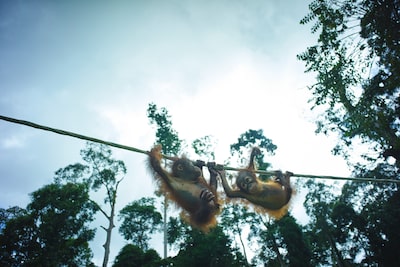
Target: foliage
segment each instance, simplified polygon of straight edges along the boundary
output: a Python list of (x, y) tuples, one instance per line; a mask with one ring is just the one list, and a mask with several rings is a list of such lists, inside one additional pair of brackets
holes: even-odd
[(210, 160), (213, 161), (215, 160), (215, 154), (213, 150), (216, 142), (213, 140), (212, 136), (211, 136), (208, 135), (201, 138), (195, 139), (192, 143), (192, 147), (197, 155), (209, 157)]
[[(259, 247), (257, 256), (252, 261), (253, 264), (260, 264), (265, 263), (269, 266), (283, 266), (289, 264), (293, 266), (308, 266), (311, 255), (310, 249), (303, 239), (303, 233), (302, 229), (291, 216), (287, 216), (278, 221), (274, 221), (270, 219), (267, 222), (262, 216), (248, 210), (246, 206), (235, 205), (225, 208), (222, 214), (222, 223), (231, 233), (237, 236), (241, 244), (246, 260), (247, 256), (245, 246), (242, 237), (243, 230), (246, 226), (250, 227), (250, 232), (248, 239), (257, 241)], [(256, 163), (260, 169), (267, 169), (272, 165), (264, 161), (264, 157), (265, 151), (272, 156), (277, 148), (269, 138), (265, 137), (262, 130), (251, 130), (251, 129), (240, 135), (238, 139), (237, 143), (231, 145), (231, 155), (239, 154), (240, 156), (246, 154), (245, 160), (248, 165), (250, 147), (258, 146), (261, 150), (263, 155), (256, 157)], [(260, 175), (260, 179), (269, 179), (264, 175)], [(281, 253), (286, 250), (286, 254)]]
[(385, 190), (386, 186), (378, 185), (368, 185), (361, 187), (355, 183), (348, 183), (343, 186), (341, 195), (333, 195), (334, 188), (325, 184), (308, 181), (307, 185), (309, 192), (306, 197), (305, 205), (307, 212), (311, 219), (308, 225), (306, 235), (312, 247), (314, 264), (335, 264), (343, 266), (359, 264), (355, 260), (359, 256), (363, 264), (370, 266), (380, 265), (389, 266), (394, 262), (400, 260), (400, 256), (395, 252), (395, 248), (400, 244), (400, 235), (392, 228), (400, 222), (400, 211), (396, 200), (399, 196), (399, 191)]
[(76, 163), (74, 164), (68, 165), (67, 167), (61, 168), (55, 172), (54, 182), (60, 184), (61, 184), (66, 181), (68, 182), (75, 183), (79, 183), (81, 182), (88, 183), (88, 179), (84, 177), (90, 174), (90, 170), (89, 166), (81, 164), (82, 163)]
[(288, 214), (279, 220), (266, 220), (260, 215), (255, 216), (251, 225), (250, 230), (249, 239), (258, 241), (257, 256), (253, 258), (253, 263), (258, 265), (264, 263), (270, 266), (310, 266), (311, 251), (305, 239), (302, 228), (291, 215)]
[(186, 235), (189, 231), (190, 226), (185, 223), (183, 223), (181, 218), (170, 217), (168, 221), (167, 230), (167, 240), (168, 244), (173, 245), (177, 245), (175, 246), (179, 249), (181, 244), (185, 242), (184, 241), (186, 237)]
[(157, 267), (161, 266), (161, 261), (160, 257), (156, 251), (152, 249), (148, 250), (144, 252), (141, 248), (132, 244), (128, 244), (124, 246), (116, 257), (113, 267)]
[(329, 186), (323, 183), (317, 183), (312, 180), (308, 180), (306, 183), (308, 190), (304, 204), (307, 213), (310, 218), (310, 222), (306, 226), (307, 230), (306, 234), (313, 252), (313, 256), (312, 261), (313, 265), (321, 264), (336, 265), (341, 265), (344, 261), (342, 252), (339, 250), (335, 234), (338, 230), (331, 218), (335, 204), (338, 200), (338, 196), (333, 194), (334, 188), (333, 186)]
[(162, 218), (161, 214), (157, 211), (154, 205), (154, 198), (143, 198), (132, 202), (126, 206), (121, 210), (119, 214), (119, 218), (122, 222), (119, 231), (123, 236), (126, 240), (132, 240), (140, 249), (144, 250), (148, 250), (148, 242), (150, 238), (150, 234), (154, 233), (162, 223)]
[[(162, 148), (163, 154), (167, 155), (171, 155), (175, 156), (180, 152), (181, 148), (181, 144), (182, 140), (179, 139), (178, 134), (172, 127), (171, 118), (166, 108), (162, 108), (158, 109), (156, 105), (152, 103), (149, 103), (147, 111), (147, 116), (149, 119), (151, 124), (157, 126), (156, 135), (156, 144), (161, 144)], [(164, 258), (168, 257), (167, 256), (167, 243), (168, 238), (167, 233), (167, 218), (168, 200), (166, 196), (164, 196), (163, 215), (163, 222), (164, 244)], [(162, 192), (156, 192), (156, 195), (158, 195)]]
[(288, 214), (278, 221), (276, 221), (284, 243), (287, 250), (287, 254), (286, 256), (290, 266), (310, 266), (311, 252), (308, 245), (305, 241), (303, 232), (302, 227), (298, 224), (293, 216)]
[(313, 33), (319, 32), (318, 44), (307, 48), (308, 49), (297, 57), (306, 63), (306, 72), (317, 72), (317, 83), (310, 87), (314, 97), (309, 101), (313, 102), (313, 108), (324, 107), (325, 111), (317, 123), (317, 131), (325, 133), (332, 132), (338, 133), (342, 141), (335, 149), (335, 153), (347, 156), (353, 145), (360, 141), (369, 144), (371, 151), (376, 153), (374, 157), (364, 154), (367, 159), (373, 162), (378, 158), (393, 157), (397, 160), (397, 166), (400, 166), (400, 139), (399, 134), (400, 118), (400, 77), (400, 47), (398, 43), (400, 36), (400, 5), (398, 1), (389, 0), (375, 1), (367, 0), (359, 1), (347, 0), (343, 1), (315, 0), (309, 6), (310, 12), (301, 20), (301, 24), (315, 22), (311, 29)]
[(2, 233), (5, 226), (8, 221), (16, 217), (18, 217), (26, 214), (26, 210), (17, 206), (15, 206), (7, 209), (1, 208), (0, 209), (0, 234)]
[[(359, 233), (354, 239), (352, 235), (346, 238), (350, 238), (357, 240), (358, 246), (365, 248), (363, 262), (368, 265), (375, 265), (377, 264), (385, 266), (389, 265), (400, 260), (400, 255), (394, 250), (400, 243), (400, 236), (395, 229), (400, 220), (400, 211), (398, 207), (399, 192), (396, 185), (372, 184), (367, 184), (363, 186), (353, 182), (347, 184), (343, 187), (341, 199), (347, 205), (353, 207), (354, 211), (347, 215), (344, 222), (350, 225), (349, 229), (354, 229), (353, 231)], [(366, 171), (362, 174), (369, 176), (374, 175), (381, 178), (386, 178), (393, 177), (392, 174), (385, 165), (380, 164), (378, 167), (371, 171)]]
[[(99, 190), (101, 187), (105, 187), (106, 193), (105, 203), (111, 203), (115, 202), (116, 194), (118, 185), (122, 180), (126, 172), (126, 168), (124, 162), (120, 160), (113, 159), (111, 150), (108, 146), (100, 144), (90, 143), (88, 142), (85, 149), (81, 150), (81, 155), (83, 160), (88, 163), (91, 170), (91, 174), (85, 180), (91, 187), (95, 191)], [(118, 178), (119, 175), (122, 178)]]
[(230, 233), (233, 237), (237, 236), (240, 242), (244, 257), (247, 263), (249, 260), (247, 256), (246, 247), (243, 240), (243, 234), (244, 230), (247, 225), (253, 225), (254, 219), (256, 216), (255, 212), (250, 211), (248, 207), (243, 205), (238, 204), (229, 204), (225, 206), (220, 216), (221, 220), (221, 224), (229, 236)]
[(21, 213), (16, 216), (10, 217), (3, 221), (3, 230), (0, 236), (0, 266), (27, 266), (36, 262), (40, 248), (40, 244), (35, 241), (37, 230), (34, 219), (24, 208)]
[(87, 243), (94, 238), (95, 231), (87, 226), (93, 219), (94, 208), (89, 201), (88, 188), (83, 184), (76, 184), (68, 183), (64, 185), (58, 184), (49, 184), (32, 193), (32, 200), (26, 210), (13, 211), (13, 216), (6, 221), (5, 227), (0, 239), (1, 248), (2, 252), (0, 256), (1, 265), (10, 266), (86, 266), (91, 265), (90, 259), (93, 256)]
[[(373, 1), (369, 0), (347, 1), (314, 0), (309, 6), (310, 11), (300, 23), (304, 24), (315, 22), (310, 31), (319, 34), (318, 42), (297, 57), (306, 63), (306, 72), (316, 72), (318, 81), (310, 87), (314, 97), (310, 100), (313, 109), (324, 110), (317, 122), (317, 132), (338, 134), (340, 141), (334, 149), (334, 153), (343, 155), (354, 167), (354, 175), (361, 177), (374, 177), (378, 179), (399, 179), (400, 155), (400, 45), (400, 2), (391, 0)], [(398, 261), (400, 256), (393, 249), (400, 244), (400, 237), (396, 232), (391, 230), (400, 219), (400, 211), (393, 202), (398, 196), (398, 186), (390, 184), (348, 182), (344, 185), (340, 196), (334, 196), (330, 193), (332, 189), (322, 184), (308, 184), (310, 191), (306, 208), (312, 221), (309, 225), (309, 236), (313, 249), (315, 262), (341, 265), (356, 264), (353, 259), (358, 255), (363, 265), (374, 266), (389, 266)], [(365, 161), (350, 162), (349, 154), (361, 142), (367, 150), (359, 153)], [(395, 160), (388, 161), (389, 156)]]
[(114, 226), (115, 209), (118, 187), (121, 181), (123, 180), (127, 170), (123, 161), (112, 158), (112, 151), (107, 145), (92, 143), (88, 142), (85, 149), (81, 150), (82, 159), (88, 164), (85, 165), (78, 163), (70, 165), (57, 171), (55, 179), (55, 183), (71, 182), (75, 183), (78, 182), (82, 183), (95, 192), (103, 189), (105, 193), (104, 203), (107, 205), (108, 209), (106, 209), (101, 205), (93, 200), (89, 200), (94, 206), (96, 211), (98, 210), (105, 216), (108, 221), (108, 226), (106, 227), (101, 226), (106, 232), (106, 240), (103, 246), (105, 250), (103, 262), (103, 267), (107, 266), (110, 250), (112, 230)]
[(162, 150), (164, 154), (169, 155), (176, 155), (180, 152), (181, 146), (181, 141), (178, 136), (178, 134), (172, 127), (172, 123), (170, 119), (171, 118), (166, 108), (163, 107), (158, 110), (157, 105), (150, 103), (147, 110), (147, 115), (152, 125), (157, 125), (156, 138), (156, 143), (162, 145)]
[[(398, 226), (400, 222), (400, 209), (398, 204), (400, 203), (400, 192), (396, 191), (390, 198), (379, 206), (380, 210), (374, 210), (371, 214), (367, 214), (365, 209), (362, 215), (366, 217), (368, 223), (366, 226), (366, 235), (370, 241), (370, 249), (372, 253), (366, 258), (365, 262), (377, 262), (384, 266), (388, 266), (396, 262), (399, 262), (400, 258), (398, 251), (400, 244), (400, 235), (398, 230)], [(382, 222), (377, 224), (373, 222)]]
[[(169, 232), (177, 232), (181, 234), (175, 236), (179, 237), (173, 241), (180, 241), (179, 246), (180, 250), (177, 256), (176, 256), (170, 260), (174, 266), (247, 266), (247, 264), (241, 253), (236, 249), (230, 247), (231, 241), (229, 237), (225, 234), (220, 226), (211, 229), (209, 233), (204, 233), (196, 229), (187, 226), (184, 222), (176, 220), (171, 220), (169, 226)], [(181, 228), (180, 230), (170, 229), (174, 227)]]
[[(241, 164), (248, 164), (250, 154), (249, 154), (252, 147), (259, 147), (262, 155), (257, 156), (255, 159), (259, 169), (265, 170), (270, 168), (271, 164), (264, 161), (264, 155), (267, 153), (273, 156), (277, 147), (272, 141), (272, 140), (266, 137), (265, 136), (262, 129), (254, 130), (251, 129), (240, 135), (238, 139), (237, 143), (232, 144), (230, 147), (230, 151), (232, 156), (239, 155)], [(267, 179), (266, 175), (261, 175), (260, 178)], [(245, 157), (242, 156), (244, 153)]]

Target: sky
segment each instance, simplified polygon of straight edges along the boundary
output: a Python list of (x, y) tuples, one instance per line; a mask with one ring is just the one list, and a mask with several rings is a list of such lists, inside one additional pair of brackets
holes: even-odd
[[(219, 0), (189, 1), (42, 1), (2, 0), (0, 6), (0, 115), (25, 120), (149, 151), (155, 140), (155, 128), (150, 125), (146, 113), (149, 102), (168, 109), (174, 128), (187, 143), (209, 134), (217, 141), (215, 148), (216, 162), (224, 162), (229, 156), (229, 147), (243, 133), (250, 129), (261, 129), (277, 146), (276, 155), (265, 158), (275, 168), (300, 174), (348, 176), (349, 170), (344, 160), (330, 154), (335, 142), (335, 137), (316, 136), (314, 120), (319, 115), (310, 111), (308, 86), (315, 82), (313, 74), (304, 73), (305, 66), (295, 56), (316, 42), (316, 36), (310, 34), (310, 25), (303, 26), (298, 23), (307, 12), (309, 1), (270, 0), (232, 1)], [(0, 120), (0, 208), (18, 205), (24, 208), (30, 201), (30, 193), (52, 182), (55, 170), (81, 161), (79, 151), (85, 147), (85, 141), (55, 134)], [(121, 208), (133, 200), (154, 195), (155, 184), (146, 166), (146, 157), (142, 154), (112, 148), (114, 157), (125, 162), (128, 172), (120, 187), (117, 208)], [(105, 233), (99, 228), (95, 239), (91, 244), (96, 264), (101, 265)], [(111, 246), (110, 265), (126, 241), (120, 237), (116, 226)], [(301, 223), (305, 218), (300, 197), (294, 198), (291, 211)], [(156, 239), (151, 245), (162, 255), (162, 242)], [(99, 217), (97, 224), (106, 222)]]

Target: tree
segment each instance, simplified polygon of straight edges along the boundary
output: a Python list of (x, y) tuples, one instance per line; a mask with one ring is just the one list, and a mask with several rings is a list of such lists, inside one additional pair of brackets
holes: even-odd
[[(389, 266), (400, 260), (400, 255), (397, 253), (395, 248), (400, 245), (400, 236), (396, 229), (395, 225), (400, 222), (400, 210), (398, 206), (399, 192), (396, 184), (377, 184), (360, 186), (359, 183), (348, 183), (343, 187), (341, 196), (342, 202), (347, 206), (341, 207), (339, 206), (334, 218), (341, 225), (345, 225), (347, 230), (350, 234), (351, 242), (357, 248), (363, 248), (362, 252), (365, 255), (362, 261), (365, 265), (376, 265)], [(368, 176), (387, 178), (395, 176), (392, 167), (381, 163), (378, 167), (371, 171), (365, 170), (362, 174)], [(343, 214), (343, 210), (347, 213)]]
[(371, 162), (376, 162), (390, 156), (395, 158), (397, 167), (400, 167), (400, 138), (399, 131), (400, 103), (399, 98), (400, 76), (400, 47), (398, 43), (400, 36), (400, 5), (398, 1), (388, 0), (377, 1), (367, 0), (358, 1), (348, 0), (343, 1), (315, 0), (309, 6), (310, 12), (300, 21), (301, 25), (315, 21), (311, 29), (313, 33), (319, 32), (318, 44), (307, 48), (308, 49), (297, 57), (306, 63), (306, 72), (317, 72), (317, 82), (309, 88), (313, 94), (313, 108), (320, 107), (325, 109), (323, 115), (317, 122), (317, 131), (325, 133), (336, 132), (342, 140), (335, 149), (335, 153), (347, 156), (348, 151), (352, 151), (352, 146), (360, 141), (369, 144), (374, 157), (364, 153), (364, 157)]
[(102, 267), (106, 267), (108, 263), (110, 250), (112, 231), (114, 227), (115, 207), (116, 203), (118, 186), (126, 174), (126, 168), (123, 161), (112, 158), (112, 152), (110, 148), (105, 145), (92, 143), (87, 142), (85, 149), (81, 150), (81, 155), (83, 159), (88, 165), (84, 165), (79, 163), (71, 165), (57, 171), (56, 174), (55, 181), (60, 183), (64, 181), (79, 182), (85, 183), (87, 187), (96, 192), (102, 189), (105, 195), (104, 202), (108, 207), (108, 209), (104, 208), (94, 200), (90, 200), (93, 205), (105, 216), (108, 221), (108, 227), (101, 226), (106, 232), (106, 240), (103, 246), (105, 250)]
[(289, 266), (305, 266), (303, 267), (310, 266), (311, 252), (309, 247), (305, 240), (302, 228), (296, 221), (294, 217), (288, 214), (282, 218), (278, 221), (276, 221), (281, 235), (287, 251), (287, 259), (289, 263)]
[(231, 234), (236, 235), (240, 242), (245, 260), (249, 262), (246, 251), (246, 247), (243, 240), (243, 230), (246, 225), (251, 225), (255, 215), (253, 211), (252, 213), (246, 206), (235, 203), (231, 203), (226, 205), (223, 210), (221, 216), (221, 222), (223, 229)]
[[(354, 1), (350, 0), (340, 1), (316, 0), (309, 5), (310, 11), (301, 21), (302, 24), (315, 22), (311, 29), (313, 33), (319, 33), (317, 44), (307, 48), (308, 49), (297, 57), (306, 63), (306, 72), (315, 72), (317, 76), (316, 84), (311, 86), (313, 109), (321, 109), (323, 112), (317, 122), (317, 132), (326, 133), (336, 133), (341, 140), (334, 149), (334, 153), (342, 155), (350, 161), (350, 152), (362, 142), (366, 147), (361, 154), (365, 161), (354, 162), (354, 176), (399, 179), (400, 157), (400, 103), (399, 99), (400, 85), (400, 48), (399, 44), (400, 34), (400, 5), (398, 1), (388, 0), (376, 1), (366, 0)], [(391, 230), (394, 222), (400, 221), (400, 210), (392, 205), (398, 194), (398, 186), (389, 184), (348, 183), (343, 187), (341, 196), (334, 206), (329, 206), (330, 210), (326, 218), (331, 225), (336, 227), (336, 232), (330, 232), (335, 235), (336, 243), (346, 248), (350, 246), (348, 257), (357, 254), (356, 244), (353, 248), (347, 240), (357, 240), (358, 246), (364, 248), (363, 265), (388, 265), (399, 260), (398, 254), (392, 249), (399, 244), (400, 237)], [(344, 233), (340, 227), (350, 226), (350, 231)], [(349, 215), (345, 218), (342, 213)]]
[(33, 216), (31, 216), (27, 210), (19, 208), (19, 212), (16, 214), (8, 209), (6, 210), (2, 209), (4, 217), (2, 215), (2, 231), (0, 235), (0, 266), (28, 266), (36, 261), (41, 246), (36, 241), (37, 230)]
[(0, 239), (1, 249), (2, 250), (0, 262), (6, 266), (92, 266), (91, 260), (92, 255), (88, 242), (94, 238), (95, 231), (87, 226), (93, 219), (94, 209), (89, 201), (88, 188), (83, 184), (76, 184), (68, 183), (64, 185), (55, 183), (47, 185), (32, 193), (32, 201), (28, 206), (26, 211), (20, 210), (13, 217), (7, 221), (3, 232)]
[(332, 209), (333, 203), (336, 199), (331, 192), (332, 188), (327, 188), (329, 187), (322, 183), (315, 183), (310, 179), (306, 184), (309, 190), (304, 201), (304, 206), (308, 215), (310, 216), (310, 221), (307, 225), (307, 234), (314, 256), (312, 260), (313, 265), (319, 264), (323, 265), (327, 264), (331, 265), (336, 264), (334, 253), (335, 248), (332, 248), (333, 244), (336, 248), (336, 243), (329, 242), (332, 240), (331, 233), (333, 232), (333, 228), (332, 224), (329, 224), (329, 215)]
[(149, 235), (153, 233), (158, 230), (158, 226), (162, 225), (162, 218), (161, 214), (157, 211), (154, 205), (154, 198), (143, 198), (132, 202), (123, 208), (119, 213), (119, 219), (123, 221), (118, 231), (123, 235), (126, 240), (132, 240), (134, 244), (138, 246), (141, 250), (147, 250), (148, 248)]
[[(156, 137), (156, 144), (161, 144), (162, 148), (163, 154), (168, 155), (176, 155), (180, 152), (181, 146), (181, 141), (178, 136), (178, 134), (172, 127), (172, 123), (170, 119), (171, 118), (166, 108), (162, 108), (158, 109), (156, 105), (152, 103), (150, 103), (147, 110), (147, 115), (149, 119), (151, 124), (157, 126)], [(168, 240), (167, 231), (167, 216), (168, 202), (166, 196), (164, 196), (163, 228), (164, 238), (164, 258), (168, 257), (167, 256), (167, 238)]]
[[(271, 140), (265, 136), (262, 129), (256, 130), (250, 129), (240, 135), (236, 143), (232, 144), (230, 147), (231, 156), (238, 156), (240, 164), (248, 164), (248, 154), (244, 158), (242, 154), (247, 154), (251, 147), (259, 147), (261, 152), (261, 156), (255, 158), (256, 162), (259, 168), (264, 169), (268, 169), (271, 165), (271, 164), (263, 160), (266, 153), (273, 155), (277, 147)], [(228, 225), (228, 229), (232, 229), (231, 234), (237, 235), (239, 239), (246, 259), (246, 263), (248, 264), (247, 254), (242, 237), (242, 228), (246, 223), (251, 228), (257, 229), (257, 224), (262, 221), (261, 217), (252, 212), (248, 211), (247, 207), (238, 208), (237, 204), (233, 204), (235, 208), (224, 211), (222, 220), (224, 224)], [(264, 239), (256, 239), (263, 243), (264, 243)], [(267, 179), (264, 175), (260, 178)], [(247, 237), (251, 239), (251, 235)]]
[[(399, 262), (400, 258), (398, 251), (400, 244), (400, 234), (397, 228), (400, 222), (400, 209), (398, 204), (400, 203), (400, 192), (396, 191), (387, 201), (378, 206), (380, 210), (375, 210), (370, 214), (367, 213), (367, 209), (363, 210), (363, 215), (367, 218), (368, 222), (366, 229), (366, 234), (369, 238), (370, 244), (370, 250), (372, 253), (366, 257), (365, 262), (376, 262), (382, 266), (390, 266), (394, 263)], [(374, 222), (383, 222), (377, 224)]]
[(214, 146), (216, 142), (215, 139), (214, 141), (212, 136), (207, 135), (207, 136), (202, 137), (194, 140), (192, 143), (192, 147), (197, 155), (202, 156), (208, 157), (211, 160), (209, 161), (214, 161), (215, 159), (215, 154), (213, 150), (213, 144)]
[(95, 231), (88, 228), (87, 223), (93, 221), (93, 207), (89, 201), (89, 195), (87, 187), (83, 184), (76, 184), (68, 183), (64, 185), (54, 184), (48, 185), (32, 193), (32, 202), (27, 206), (35, 220), (38, 228), (38, 233), (37, 237), (41, 245), (39, 260), (38, 262), (46, 262), (48, 266), (55, 266), (64, 264), (71, 266), (77, 266), (88, 265), (92, 255), (87, 242), (93, 239)]
[(172, 127), (171, 117), (168, 112), (166, 108), (160, 108), (159, 111), (155, 104), (152, 103), (148, 105), (147, 114), (151, 124), (157, 126), (156, 137), (156, 143), (162, 145), (162, 150), (165, 155), (176, 155), (180, 152), (181, 148), (181, 144), (182, 140), (179, 139), (178, 134)]
[(168, 239), (171, 243), (178, 242), (178, 246), (180, 249), (178, 255), (171, 259), (172, 264), (177, 267), (184, 266), (239, 266), (247, 266), (247, 263), (241, 253), (236, 249), (231, 247), (231, 239), (223, 232), (222, 227), (218, 226), (211, 229), (209, 233), (206, 234), (199, 230), (190, 227), (180, 220), (170, 220), (169, 227), (170, 237), (176, 237)]
[[(189, 226), (180, 219), (170, 217), (168, 225), (168, 244), (175, 244), (179, 251), (178, 255), (171, 259), (167, 259), (166, 264), (171, 264), (174, 266), (186, 266), (190, 265), (199, 266), (249, 266), (247, 258), (243, 256), (237, 248), (230, 246), (231, 238), (223, 232), (223, 228), (219, 226), (210, 229), (210, 232), (204, 233)], [(204, 137), (193, 140), (192, 147), (196, 154), (214, 160), (215, 156), (212, 150), (212, 143), (215, 143), (209, 135)], [(237, 217), (237, 213), (232, 214), (225, 208), (221, 217), (225, 228), (233, 227), (235, 234), (238, 234), (242, 242), (240, 226), (241, 220)], [(243, 209), (242, 215), (247, 218), (246, 213)], [(246, 252), (242, 241), (243, 251)]]
[(162, 266), (160, 257), (156, 251), (152, 249), (148, 250), (145, 252), (139, 247), (132, 244), (128, 244), (124, 246), (116, 257), (113, 267), (157, 267)]
[(139, 247), (135, 245), (131, 244), (126, 244), (121, 250), (118, 255), (117, 255), (113, 265), (111, 266), (116, 267), (141, 267), (143, 263), (143, 250)]
[(259, 215), (254, 216), (250, 229), (249, 239), (258, 241), (258, 253), (254, 259), (253, 257), (253, 263), (259, 265), (263, 262), (269, 266), (314, 266), (310, 264), (311, 258), (311, 251), (304, 236), (302, 228), (289, 213), (279, 220), (266, 219)]
[(351, 265), (358, 264), (354, 261), (359, 255), (366, 254), (370, 254), (368, 250), (369, 244), (367, 236), (365, 235), (366, 223), (365, 219), (358, 213), (355, 210), (351, 204), (344, 202), (344, 200), (341, 196), (333, 206), (332, 212), (330, 215), (330, 220), (332, 221), (332, 225), (335, 227), (332, 233), (337, 243), (339, 244), (341, 253), (346, 260), (346, 264)]
[(0, 234), (1, 234), (7, 222), (13, 218), (21, 216), (25, 214), (26, 214), (26, 210), (17, 206), (15, 206), (7, 209), (1, 208), (0, 209)]
[(244, 153), (248, 153), (249, 148), (256, 146), (260, 148), (261, 152), (261, 156), (256, 158), (258, 165), (260, 169), (268, 169), (271, 165), (267, 162), (262, 161), (264, 160), (265, 152), (273, 156), (277, 147), (272, 141), (272, 140), (266, 137), (265, 136), (262, 129), (256, 130), (249, 129), (249, 130), (239, 136), (237, 143), (232, 144), (230, 147), (231, 154), (232, 156), (237, 155), (241, 156), (240, 159), (242, 165), (244, 160), (248, 160), (248, 157), (243, 158), (242, 156)]
[[(247, 225), (250, 227), (250, 233), (247, 239), (256, 240), (259, 244), (258, 255), (253, 260), (253, 264), (257, 264), (266, 263), (270, 266), (285, 266), (288, 264), (292, 266), (307, 266), (311, 257), (310, 249), (304, 239), (302, 229), (297, 223), (292, 216), (287, 215), (279, 221), (277, 221), (259, 214), (249, 211), (248, 207), (240, 207), (235, 204), (224, 210), (222, 216), (222, 221), (229, 231), (237, 235), (243, 248), (244, 254), (247, 260), (244, 243), (242, 239), (243, 228)], [(265, 152), (272, 156), (277, 148), (269, 138), (265, 137), (262, 130), (251, 130), (251, 129), (240, 135), (238, 139), (237, 143), (231, 145), (231, 156), (238, 155), (243, 163), (242, 155), (245, 151), (248, 153), (249, 148), (256, 146), (260, 148), (264, 153), (260, 157), (256, 158), (257, 164), (261, 169), (268, 169), (272, 165), (264, 161), (264, 156)], [(262, 179), (269, 179), (265, 176), (261, 176)]]
[(306, 184), (309, 190), (306, 196), (304, 204), (306, 211), (310, 218), (310, 221), (307, 226), (308, 229), (307, 234), (313, 251), (314, 257), (311, 261), (315, 264), (325, 264), (341, 266), (345, 266), (346, 261), (343, 253), (338, 246), (337, 232), (338, 230), (332, 219), (333, 209), (340, 198), (332, 193), (334, 191), (333, 187), (322, 183), (317, 183), (310, 179)]

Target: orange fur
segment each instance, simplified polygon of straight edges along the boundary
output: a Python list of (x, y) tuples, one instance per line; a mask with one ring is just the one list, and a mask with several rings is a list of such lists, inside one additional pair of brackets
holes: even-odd
[(226, 195), (231, 199), (240, 199), (240, 201), (251, 203), (256, 211), (266, 213), (275, 218), (279, 219), (287, 213), (292, 195), (294, 193), (290, 183), (291, 172), (287, 172), (284, 174), (277, 172), (279, 180), (264, 182), (259, 179), (254, 172), (255, 170), (254, 157), (260, 153), (260, 149), (254, 147), (251, 153), (249, 166), (241, 171), (239, 173), (236, 179), (236, 184), (238, 188), (232, 189), (226, 180), (225, 173), (220, 171), (220, 175)]
[(202, 230), (207, 231), (216, 224), (216, 215), (219, 211), (219, 204), (216, 189), (209, 185), (203, 177), (201, 169), (193, 165), (191, 161), (183, 157), (173, 159), (172, 172), (165, 170), (161, 165), (161, 145), (153, 147), (149, 154), (149, 166), (155, 174), (156, 181), (159, 183), (159, 189), (179, 207), (183, 209), (181, 214), (182, 218), (188, 222), (193, 226)]

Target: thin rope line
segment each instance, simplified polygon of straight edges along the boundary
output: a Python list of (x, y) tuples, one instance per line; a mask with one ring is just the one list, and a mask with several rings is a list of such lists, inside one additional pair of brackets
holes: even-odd
[[(72, 137), (93, 142), (104, 144), (113, 147), (126, 150), (144, 154), (148, 155), (150, 151), (142, 150), (137, 148), (119, 144), (79, 134), (72, 132), (49, 127), (41, 125), (27, 121), (8, 117), (0, 115), (0, 119), (10, 122), (23, 125), (42, 130), (53, 132), (58, 134)], [(344, 180), (350, 180), (364, 182), (372, 182), (391, 183), (395, 183), (400, 184), (400, 180), (386, 179), (368, 178), (346, 177), (329, 176), (319, 175), (293, 174), (292, 176), (296, 177), (305, 178), (323, 179)], [(244, 168), (235, 168), (227, 166), (221, 165), (216, 166), (221, 168), (221, 166), (224, 170), (233, 171), (240, 171)], [(260, 174), (273, 175), (276, 173), (269, 171), (256, 170), (255, 172)], [(173, 157), (162, 155), (168, 159), (172, 159)]]
[(39, 129), (56, 133), (62, 135), (64, 135), (85, 140), (103, 144), (122, 149), (140, 153), (145, 154), (149, 154), (149, 152), (144, 150), (139, 149), (132, 147), (119, 144), (91, 137), (75, 133), (54, 128), (49, 127), (23, 120), (20, 120), (0, 115), (0, 119), (11, 122)]
[[(395, 183), (400, 184), (400, 180), (386, 179), (381, 179), (369, 177), (340, 177), (336, 176), (318, 175), (298, 174), (294, 174), (291, 176), (295, 177), (304, 178), (323, 179), (344, 180), (350, 180), (362, 182), (372, 182), (391, 183)], [(254, 172), (261, 174), (271, 175), (275, 175), (277, 173), (276, 172), (257, 170)], [(241, 169), (225, 166), (222, 167), (226, 170), (238, 171), (243, 170), (243, 168)]]

